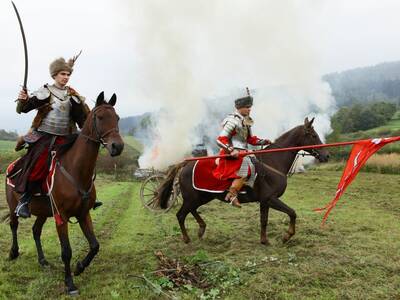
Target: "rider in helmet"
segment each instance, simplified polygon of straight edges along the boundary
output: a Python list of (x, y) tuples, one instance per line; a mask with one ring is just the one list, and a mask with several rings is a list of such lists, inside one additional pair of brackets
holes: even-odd
[(240, 152), (248, 151), (248, 144), (255, 145), (267, 145), (272, 143), (267, 139), (261, 139), (252, 134), (251, 128), (253, 121), (250, 116), (251, 108), (253, 104), (253, 99), (250, 95), (247, 88), (248, 96), (235, 100), (235, 112), (227, 116), (222, 123), (222, 130), (217, 139), (217, 144), (221, 149), (220, 154), (230, 154), (230, 157), (219, 159), (217, 168), (213, 171), (213, 175), (217, 178), (223, 180), (233, 180), (226, 196), (225, 200), (230, 202), (234, 206), (241, 207), (240, 203), (237, 197), (238, 193), (245, 184), (253, 188), (255, 177), (255, 168), (250, 156), (239, 156)]

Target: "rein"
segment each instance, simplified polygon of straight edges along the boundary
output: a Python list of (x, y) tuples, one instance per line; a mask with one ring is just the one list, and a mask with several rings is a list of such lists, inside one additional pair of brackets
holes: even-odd
[[(296, 155), (295, 159), (294, 159), (290, 168), (288, 174), (284, 174), (284, 173), (263, 162), (263, 160), (259, 159), (263, 166), (279, 175), (283, 176), (284, 177), (290, 177), (294, 172), (293, 173), (294, 166), (299, 156), (304, 156), (302, 157), (308, 156), (312, 156), (317, 159), (319, 158), (320, 154), (314, 149), (310, 149), (310, 153), (302, 152), (304, 153), (298, 153), (298, 150), (293, 150), (288, 152), (294, 152)], [(264, 150), (268, 149), (271, 145), (275, 145), (278, 149), (283, 147), (276, 143), (271, 144), (261, 149)]]
[(86, 139), (87, 141), (89, 140), (95, 143), (99, 143), (100, 144), (105, 148), (107, 144), (104, 140), (104, 138), (108, 135), (113, 132), (119, 132), (118, 128), (115, 127), (108, 130), (105, 133), (101, 134), (99, 132), (96, 119), (96, 111), (101, 108), (108, 109), (114, 109), (113, 107), (109, 105), (110, 106), (99, 106), (93, 109), (92, 114), (93, 114), (92, 121), (92, 131), (90, 132), (95, 132), (96, 137), (94, 139), (91, 135), (87, 135), (81, 132), (80, 131), (80, 135)]

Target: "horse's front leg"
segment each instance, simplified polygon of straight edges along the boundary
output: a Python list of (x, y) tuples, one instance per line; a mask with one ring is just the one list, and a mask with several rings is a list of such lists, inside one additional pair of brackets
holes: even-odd
[(268, 245), (269, 245), (269, 242), (267, 236), (267, 227), (268, 221), (269, 207), (266, 203), (265, 201), (261, 201), (260, 204), (260, 227), (261, 225), (260, 240), (261, 244)]
[(70, 263), (72, 255), (72, 252), (69, 240), (68, 233), (68, 224), (69, 223), (65, 222), (61, 225), (57, 226), (57, 230), (60, 242), (61, 248), (61, 256), (64, 263), (65, 271), (65, 280), (66, 290), (69, 295), (76, 295), (78, 294), (78, 290), (76, 286), (74, 285), (72, 276), (71, 271)]
[(81, 274), (87, 266), (88, 266), (99, 251), (99, 244), (95, 236), (93, 229), (92, 221), (89, 212), (86, 216), (79, 220), (79, 223), (83, 233), (88, 241), (90, 249), (88, 253), (85, 258), (81, 261), (78, 261), (74, 274), (77, 275)]
[(295, 233), (296, 215), (295, 211), (280, 200), (279, 198), (275, 197), (271, 197), (269, 202), (268, 203), (270, 207), (282, 212), (285, 212), (290, 218), (290, 222), (288, 230), (285, 234), (282, 239), (284, 243), (288, 241)]

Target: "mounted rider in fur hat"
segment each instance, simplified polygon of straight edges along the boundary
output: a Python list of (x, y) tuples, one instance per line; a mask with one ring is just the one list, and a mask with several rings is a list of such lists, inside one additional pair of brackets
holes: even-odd
[(212, 173), (215, 177), (222, 180), (233, 179), (231, 186), (226, 196), (225, 200), (230, 202), (234, 206), (241, 207), (240, 203), (237, 197), (238, 193), (245, 184), (253, 188), (255, 177), (255, 168), (250, 156), (239, 157), (239, 153), (243, 151), (248, 151), (248, 144), (255, 145), (267, 145), (272, 142), (267, 139), (261, 139), (253, 135), (251, 129), (253, 122), (249, 115), (253, 104), (253, 99), (250, 95), (248, 88), (247, 90), (248, 96), (235, 100), (235, 105), (236, 111), (225, 118), (222, 123), (222, 130), (217, 139), (217, 144), (221, 149), (220, 154), (230, 154), (230, 158), (220, 158), (217, 166)]
[[(28, 96), (26, 90), (21, 90), (18, 97), (17, 113), (26, 113), (37, 108), (37, 113), (30, 130), (25, 136), (19, 138), (16, 148), (18, 151), (27, 145), (28, 151), (22, 158), (17, 161), (13, 170), (8, 176), (13, 178), (15, 185), (15, 191), (22, 194), (15, 212), (20, 217), (30, 217), (30, 211), (28, 206), (32, 197), (32, 193), (40, 188), (41, 184), (48, 174), (48, 164), (49, 150), (55, 145), (59, 145), (65, 143), (70, 135), (77, 132), (76, 123), (81, 129), (90, 110), (85, 102), (85, 98), (80, 95), (72, 88), (67, 85), (73, 70), (74, 64), (80, 53), (67, 61), (63, 58), (59, 58), (53, 61), (49, 67), (50, 75), (54, 79), (54, 83), (50, 85), (46, 84)], [(97, 206), (102, 205), (99, 202)]]

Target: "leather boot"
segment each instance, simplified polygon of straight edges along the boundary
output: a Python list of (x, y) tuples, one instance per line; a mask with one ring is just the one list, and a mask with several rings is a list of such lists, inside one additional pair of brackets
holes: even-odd
[(241, 189), (245, 183), (246, 179), (244, 178), (237, 178), (239, 179), (234, 179), (230, 188), (225, 198), (225, 200), (230, 202), (231, 204), (232, 205), (236, 207), (241, 208), (241, 205), (238, 199), (238, 193)]
[(30, 192), (25, 192), (21, 197), (15, 210), (16, 215), (19, 217), (25, 218), (29, 218), (31, 215), (29, 208), (29, 204), (32, 198), (32, 196)]

